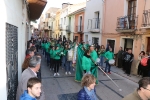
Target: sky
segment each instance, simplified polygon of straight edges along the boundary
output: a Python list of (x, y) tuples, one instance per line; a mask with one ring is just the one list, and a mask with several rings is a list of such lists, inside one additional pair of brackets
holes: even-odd
[[(86, 0), (47, 0), (47, 4), (46, 7), (45, 7), (43, 12), (41, 13), (45, 14), (46, 11), (51, 7), (63, 8), (62, 7), (62, 3), (66, 3), (75, 4), (83, 2), (86, 2)], [(37, 25), (39, 22), (39, 18), (37, 21)]]
[(62, 7), (62, 3), (69, 3), (74, 4), (84, 2), (87, 0), (47, 0), (48, 3), (47, 4), (43, 12), (44, 14), (50, 7), (54, 7), (61, 8)]

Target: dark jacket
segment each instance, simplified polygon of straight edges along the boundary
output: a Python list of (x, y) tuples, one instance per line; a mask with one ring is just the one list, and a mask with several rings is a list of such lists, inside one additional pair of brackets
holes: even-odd
[(27, 92), (27, 91), (26, 89), (22, 95), (21, 94), (20, 100), (36, 100), (36, 98), (31, 97)]
[(122, 56), (123, 50), (119, 50), (117, 54), (118, 59), (122, 59)]
[[(77, 96), (77, 100), (91, 100), (90, 96), (86, 93), (86, 92), (84, 88), (80, 90)], [(96, 95), (96, 91), (94, 89), (95, 93)]]
[(122, 100), (142, 100), (138, 94), (137, 90), (132, 93), (124, 97)]

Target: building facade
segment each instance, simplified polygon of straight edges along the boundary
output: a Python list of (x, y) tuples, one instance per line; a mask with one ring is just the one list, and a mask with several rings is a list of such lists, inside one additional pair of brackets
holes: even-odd
[(74, 12), (75, 16), (75, 20), (74, 31), (74, 37), (73, 35), (74, 39), (76, 39), (78, 42), (82, 42), (83, 41), (84, 31), (84, 14), (85, 8), (86, 7), (82, 8)]
[(47, 37), (51, 37), (52, 36), (51, 32), (52, 34), (52, 26), (49, 25), (51, 25), (50, 20), (51, 22), (51, 16), (53, 18), (54, 15), (55, 17), (57, 10), (58, 12), (59, 8), (51, 7), (50, 7), (46, 13), (45, 16), (44, 29), (46, 38)]
[(103, 0), (87, 0), (86, 5), (85, 13), (84, 28), (84, 41), (88, 41), (90, 45), (91, 44), (101, 44), (101, 40), (102, 26), (103, 10)]
[[(149, 2), (148, 0), (143, 1), (141, 0), (119, 0), (111, 1), (105, 0), (104, 5), (104, 11), (103, 16), (104, 14), (103, 20), (104, 20), (103, 24), (102, 35), (102, 44), (106, 45), (108, 42), (113, 49), (114, 53), (117, 53), (119, 49), (119, 47), (123, 47), (124, 51), (126, 49), (132, 49), (132, 51), (134, 55), (134, 60), (132, 64), (131, 72), (132, 74), (136, 74), (137, 72), (137, 67), (136, 69), (138, 58), (138, 54), (139, 56), (140, 51), (144, 50), (149, 52), (149, 48), (148, 43), (149, 35), (146, 33), (149, 33), (148, 22), (147, 23), (148, 17), (148, 15), (147, 17), (149, 7), (147, 6)], [(144, 22), (143, 18), (146, 18), (146, 22)], [(118, 9), (111, 9), (113, 8), (120, 8)], [(144, 17), (142, 16), (147, 15)], [(144, 12), (145, 11), (147, 12)]]
[(45, 32), (44, 31), (44, 24), (45, 20), (44, 15), (43, 13), (40, 17), (39, 22), (38, 29), (40, 33), (39, 32), (40, 36), (40, 37), (44, 37)]
[[(60, 37), (62, 37), (61, 29), (59, 28), (62, 28), (58, 25), (61, 25), (59, 23), (60, 19), (61, 9), (59, 9), (56, 14), (54, 18), (55, 18), (55, 22), (54, 23), (55, 23), (54, 28), (54, 33), (53, 37), (57, 39)], [(53, 23), (52, 21), (50, 22)]]

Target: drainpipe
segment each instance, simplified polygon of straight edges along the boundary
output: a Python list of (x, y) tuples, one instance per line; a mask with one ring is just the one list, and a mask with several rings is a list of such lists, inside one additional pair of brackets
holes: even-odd
[(102, 25), (102, 34), (104, 32), (105, 28), (105, 22), (106, 10), (106, 0), (102, 0), (103, 2), (103, 12)]

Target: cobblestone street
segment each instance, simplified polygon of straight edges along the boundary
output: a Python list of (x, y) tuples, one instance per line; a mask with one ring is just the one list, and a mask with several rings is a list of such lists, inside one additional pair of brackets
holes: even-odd
[[(44, 89), (45, 94), (46, 96), (46, 100), (76, 100), (76, 96), (78, 92), (82, 87), (79, 85), (81, 84), (74, 81), (74, 76), (75, 72), (73, 72), (73, 70), (71, 75), (65, 75), (65, 71), (60, 66), (60, 72), (59, 70), (60, 76), (58, 77), (53, 77), (53, 71), (50, 71), (46, 64), (45, 58), (43, 56), (41, 69), (42, 75), (42, 82)], [(137, 80), (139, 79), (133, 76), (128, 79), (126, 79), (128, 78), (115, 73), (118, 72), (119, 74), (119, 71), (123, 73), (120, 69), (113, 67), (112, 68), (113, 72), (112, 73), (110, 76), (119, 86), (122, 90), (121, 93), (119, 90), (106, 76), (105, 77), (101, 71), (99, 71), (99, 75), (98, 80), (99, 78), (99, 83), (96, 87), (97, 96), (98, 95), (100, 100), (120, 100), (125, 96), (135, 90), (137, 87), (138, 86), (136, 82), (132, 82), (135, 80), (139, 81)]]

